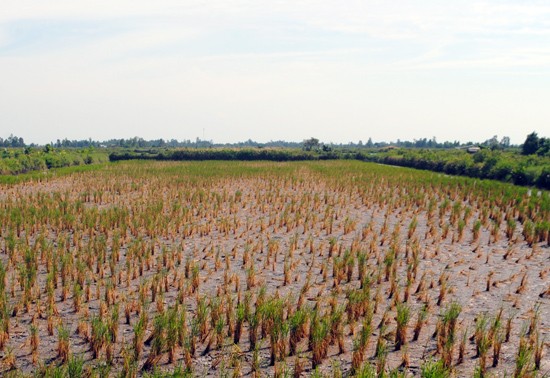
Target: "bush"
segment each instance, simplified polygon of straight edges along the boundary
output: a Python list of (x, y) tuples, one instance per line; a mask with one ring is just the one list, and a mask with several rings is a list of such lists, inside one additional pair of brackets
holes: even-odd
[(506, 161), (500, 161), (495, 164), (495, 165), (491, 170), (489, 174), (492, 179), (494, 179), (502, 181), (510, 181), (510, 180), (512, 176), (513, 166), (510, 162)]
[(537, 180), (537, 186), (538, 186), (545, 189), (550, 190), (550, 166), (548, 166), (543, 168)]
[(523, 166), (519, 166), (512, 171), (512, 177), (514, 184), (519, 185), (533, 185), (535, 182), (536, 173), (532, 168), (528, 168)]

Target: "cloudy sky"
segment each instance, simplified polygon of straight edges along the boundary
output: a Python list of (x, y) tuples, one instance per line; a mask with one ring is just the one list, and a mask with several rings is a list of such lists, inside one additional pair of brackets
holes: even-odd
[(326, 142), (410, 140), (435, 136), (437, 140), (482, 141), (495, 135), (511, 137), (512, 143), (521, 143), (531, 131), (550, 137), (550, 1), (512, 1), (370, 0), (366, 1), (292, 0), (209, 0), (85, 0), (1, 0), (0, 11), (0, 138), (15, 134), (29, 142), (44, 143), (57, 139), (104, 139), (128, 137), (192, 139), (199, 137), (218, 142), (286, 140), (299, 141), (312, 136)]

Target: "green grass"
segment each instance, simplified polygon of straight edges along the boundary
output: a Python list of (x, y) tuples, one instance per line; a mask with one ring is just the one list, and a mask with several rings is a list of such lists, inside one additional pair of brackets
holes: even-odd
[(512, 203), (523, 212), (536, 207), (539, 219), (547, 219), (550, 213), (550, 192), (542, 190), (540, 194), (530, 195), (528, 188), (491, 180), (483, 180), (465, 177), (449, 176), (435, 172), (349, 160), (282, 162), (254, 161), (249, 162), (237, 161), (185, 161), (187, 162), (133, 160), (51, 169), (45, 172), (35, 172), (15, 176), (9, 175), (0, 176), (0, 184), (11, 185), (34, 181), (44, 181), (73, 174), (90, 174), (97, 171), (98, 177), (118, 177), (125, 176), (132, 179), (144, 178), (152, 180), (167, 178), (183, 185), (199, 182), (206, 188), (216, 185), (217, 180), (228, 178), (249, 178), (261, 176), (269, 180), (273, 178), (284, 177), (288, 180), (298, 182), (305, 180), (326, 180), (337, 185), (362, 190), (369, 187), (374, 182), (388, 182), (394, 187), (408, 187), (421, 189), (438, 187), (447, 192), (466, 192), (477, 197), (483, 197), (497, 205), (504, 203)]
[(34, 182), (47, 181), (51, 179), (78, 173), (82, 173), (94, 171), (102, 169), (106, 167), (109, 163), (100, 163), (96, 164), (74, 166), (59, 168), (54, 168), (44, 171), (37, 171), (16, 175), (0, 175), (0, 184), (9, 185), (13, 185), (28, 182)]

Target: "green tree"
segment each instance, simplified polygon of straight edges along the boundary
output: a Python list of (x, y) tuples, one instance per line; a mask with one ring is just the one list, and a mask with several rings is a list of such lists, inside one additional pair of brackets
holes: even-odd
[(318, 148), (319, 146), (319, 139), (313, 137), (309, 139), (303, 141), (303, 149), (306, 151), (310, 151)]
[(537, 154), (541, 156), (550, 156), (550, 138), (540, 138), (538, 147)]
[(522, 147), (522, 154), (524, 155), (528, 155), (535, 154), (539, 148), (539, 140), (538, 136), (536, 132), (532, 132), (532, 133), (528, 135)]
[(501, 139), (500, 143), (500, 145), (502, 148), (506, 148), (510, 147), (510, 137), (506, 136), (505, 136)]

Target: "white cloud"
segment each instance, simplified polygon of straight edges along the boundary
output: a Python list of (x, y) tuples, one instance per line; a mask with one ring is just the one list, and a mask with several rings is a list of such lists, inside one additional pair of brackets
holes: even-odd
[[(0, 134), (25, 132), (24, 139), (46, 141), (59, 137), (82, 138), (103, 138), (127, 136), (194, 138), (201, 135), (204, 127), (214, 140), (273, 139), (302, 139), (313, 135), (336, 142), (372, 138), (381, 140), (429, 137), (483, 140), (495, 134), (509, 134), (516, 143), (537, 125), (545, 125), (550, 113), (539, 99), (550, 97), (549, 88), (536, 84), (549, 75), (550, 51), (546, 36), (550, 35), (550, 6), (543, 2), (480, 1), (444, 2), (434, 0), (358, 1), (299, 0), (291, 1), (174, 1), (119, 0), (115, 1), (55, 1), (3, 0), (0, 16), (0, 70), (4, 76), (0, 97)], [(70, 44), (61, 35), (48, 35), (34, 44), (14, 33), (19, 22), (24, 29), (39, 25), (76, 25)], [(529, 114), (529, 131), (517, 127), (522, 113)], [(20, 45), (18, 50), (1, 50), (10, 43)]]
[(465, 1), (457, 3), (442, 2), (433, 0), (411, 1), (398, 0), (391, 2), (375, 0), (367, 1), (249, 1), (243, 0), (202, 2), (197, 0), (177, 1), (166, 0), (153, 2), (141, 0), (96, 1), (76, 2), (71, 0), (46, 2), (23, 0), (8, 0), (0, 16), (0, 25), (24, 20), (49, 20), (53, 22), (82, 21), (127, 25), (127, 30), (118, 35), (103, 35), (94, 40), (93, 44), (103, 44), (106, 49), (145, 50), (149, 47), (176, 43), (190, 37), (213, 35), (223, 36), (227, 31), (241, 29), (260, 35), (277, 38), (277, 33), (286, 29), (295, 41), (307, 44), (308, 40), (303, 31), (315, 35), (322, 41), (323, 33), (330, 33), (344, 41), (347, 35), (363, 36), (364, 42), (357, 41), (357, 48), (364, 48), (373, 41), (393, 41), (418, 45), (419, 55), (459, 42), (492, 44), (496, 40), (515, 36), (522, 41), (509, 41), (508, 44), (523, 43), (534, 46), (546, 41), (529, 40), (529, 36), (544, 36), (550, 34), (550, 6), (542, 2), (529, 1), (519, 4), (496, 1)]
[(538, 24), (542, 27), (549, 27), (550, 5), (544, 2), (525, 1), (520, 4), (497, 1), (465, 1), (458, 3), (441, 2), (433, 0), (413, 1), (351, 1), (251, 1), (241, 0), (204, 2), (196, 0), (177, 1), (163, 0), (154, 2), (141, 0), (119, 0), (115, 1), (101, 0), (78, 2), (71, 0), (56, 0), (47, 2), (32, 0), (4, 0), (0, 21), (6, 22), (24, 19), (81, 20), (141, 18), (154, 19), (178, 19), (199, 18), (201, 22), (209, 19), (213, 22), (204, 26), (208, 27), (216, 24), (238, 24), (244, 20), (260, 28), (262, 20), (282, 18), (314, 27), (345, 32), (371, 33), (378, 36), (387, 37), (406, 35), (400, 32), (417, 34), (434, 32), (473, 32), (518, 26), (529, 27)]

